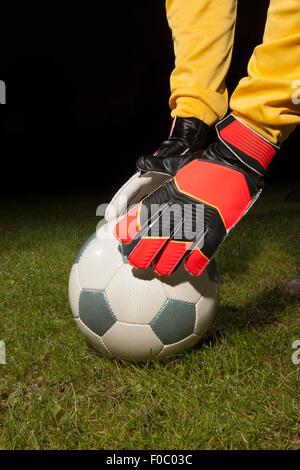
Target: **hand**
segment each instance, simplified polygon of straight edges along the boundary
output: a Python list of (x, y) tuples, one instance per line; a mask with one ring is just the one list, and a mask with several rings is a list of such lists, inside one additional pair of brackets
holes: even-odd
[[(257, 199), (263, 187), (263, 173), (276, 153), (276, 147), (263, 139), (230, 115), (227, 119), (227, 130), (223, 121), (217, 129), (222, 140), (202, 153), (196, 154), (187, 154), (176, 159), (150, 159), (146, 157), (139, 158), (137, 167), (145, 172), (154, 169), (174, 176), (137, 205), (115, 226), (115, 236), (122, 242), (130, 264), (135, 267), (144, 269), (151, 265), (159, 275), (170, 275), (184, 258), (185, 267), (191, 274), (200, 275), (230, 231), (239, 221)], [(249, 152), (245, 152), (249, 143)], [(240, 139), (243, 145), (238, 145)]]

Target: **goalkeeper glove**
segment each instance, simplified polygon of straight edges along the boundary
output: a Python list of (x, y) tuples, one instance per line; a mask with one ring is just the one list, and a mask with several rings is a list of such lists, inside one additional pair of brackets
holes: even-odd
[(123, 244), (123, 252), (127, 254), (129, 263), (136, 268), (146, 268), (152, 264), (156, 272), (161, 275), (170, 275), (184, 258), (186, 270), (195, 275), (200, 275), (230, 231), (239, 221), (257, 199), (263, 187), (263, 175), (269, 164), (277, 152), (278, 148), (254, 132), (232, 114), (216, 125), (220, 141), (210, 146), (206, 151), (196, 154), (185, 154), (176, 158), (168, 157), (160, 159), (141, 157), (136, 164), (141, 171), (154, 171), (169, 174), (171, 178), (134, 207), (115, 227), (115, 235)]

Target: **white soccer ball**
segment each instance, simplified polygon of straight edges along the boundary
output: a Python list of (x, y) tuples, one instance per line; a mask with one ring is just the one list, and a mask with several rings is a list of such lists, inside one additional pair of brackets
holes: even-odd
[(69, 298), (71, 309), (78, 327), (95, 348), (108, 355), (122, 359), (135, 360), (161, 359), (195, 345), (213, 321), (217, 309), (219, 288), (218, 284), (216, 264), (213, 260), (200, 277), (193, 277), (181, 266), (170, 276), (158, 276), (150, 268), (146, 270), (137, 270), (128, 264), (126, 255), (122, 251), (119, 243), (112, 235), (116, 220), (103, 225), (88, 239), (79, 252), (72, 267), (69, 280)]

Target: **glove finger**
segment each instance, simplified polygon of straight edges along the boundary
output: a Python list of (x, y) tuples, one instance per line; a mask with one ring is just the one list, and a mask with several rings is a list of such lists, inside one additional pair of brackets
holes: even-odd
[(114, 234), (117, 239), (121, 242), (127, 244), (131, 243), (139, 231), (141, 227), (141, 223), (140, 219), (142, 203), (140, 203), (129, 211), (126, 216), (121, 219), (116, 225), (114, 230)]
[(206, 228), (204, 234), (196, 240), (191, 248), (190, 254), (186, 258), (184, 262), (185, 264), (185, 269), (192, 274), (199, 277), (200, 275), (206, 267), (222, 242), (223, 242), (227, 235), (225, 228), (221, 219), (213, 207), (205, 206), (204, 217), (204, 223)]
[(197, 247), (196, 249), (192, 251), (190, 255), (186, 258), (185, 263), (185, 269), (189, 272), (195, 276), (200, 276), (200, 275), (206, 267), (210, 261), (210, 259), (204, 255), (202, 251)]
[(140, 241), (135, 247), (128, 257), (128, 261), (130, 265), (138, 269), (146, 269), (151, 263), (163, 247), (168, 241), (168, 237), (143, 237)]
[(164, 196), (162, 199), (160, 196), (162, 189), (166, 185), (162, 185), (155, 191), (145, 198), (125, 215), (116, 225), (114, 232), (115, 237), (122, 243), (129, 244), (137, 237), (141, 238), (146, 235), (151, 227), (170, 205), (168, 192), (164, 191)]
[(181, 208), (177, 205), (172, 205), (169, 203), (165, 203), (159, 207), (149, 221), (149, 223), (143, 227), (137, 235), (137, 237), (142, 237), (141, 241), (137, 244), (127, 259), (131, 265), (137, 268), (147, 268), (155, 258), (170, 238), (170, 236), (180, 228), (182, 224), (182, 213)]
[(191, 241), (182, 241), (170, 240), (166, 245), (163, 250), (157, 261), (153, 264), (154, 270), (157, 274), (162, 275), (170, 275), (176, 268), (182, 259), (191, 247), (192, 243)]
[(187, 254), (197, 247), (202, 245), (208, 230), (203, 227), (205, 226), (197, 227), (201, 230), (195, 234), (195, 237), (190, 237), (194, 240), (178, 240), (179, 230), (175, 231), (172, 238), (162, 251), (162, 252), (158, 259), (155, 263), (154, 268), (155, 272), (161, 275), (170, 275), (176, 268), (181, 261), (185, 258)]

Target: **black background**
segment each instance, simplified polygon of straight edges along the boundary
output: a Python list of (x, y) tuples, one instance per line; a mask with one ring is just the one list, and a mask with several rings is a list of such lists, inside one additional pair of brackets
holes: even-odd
[[(29, 192), (82, 190), (86, 188), (109, 188), (112, 192), (134, 172), (137, 155), (155, 151), (159, 144), (168, 134), (171, 121), (169, 114), (169, 77), (174, 61), (171, 33), (167, 25), (164, 0), (141, 0), (105, 2), (96, 1), (72, 2), (32, 2), (11, 0), (2, 15), (0, 79), (7, 83), (7, 105), (1, 107), (1, 191)], [(247, 62), (255, 45), (261, 41), (269, 2), (264, 0), (240, 0), (234, 54), (227, 82), (230, 93), (246, 73)], [(283, 150), (269, 172), (268, 179), (293, 179), (296, 173), (296, 157), (294, 153), (300, 134), (298, 128), (283, 146)]]

